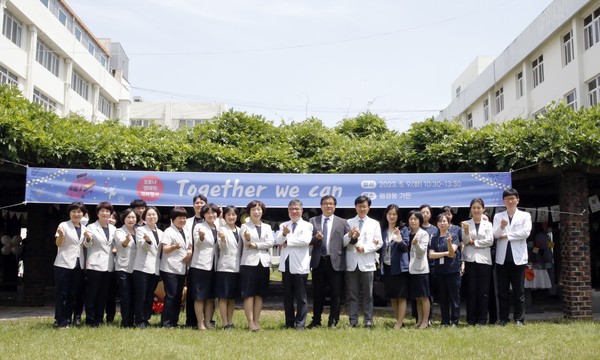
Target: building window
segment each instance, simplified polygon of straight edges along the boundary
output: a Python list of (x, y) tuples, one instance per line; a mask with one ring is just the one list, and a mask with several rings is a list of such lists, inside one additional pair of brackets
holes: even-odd
[(486, 99), (483, 102), (483, 109), (484, 117), (484, 121), (487, 122), (490, 120), (489, 105), (489, 101), (490, 100)]
[(473, 127), (473, 122), (472, 113), (468, 113), (466, 119), (466, 123), (465, 125), (466, 129), (472, 129)]
[(563, 36), (563, 47), (562, 45), (563, 53), (563, 66), (565, 66), (571, 62), (574, 58), (574, 46), (573, 41), (572, 30), (567, 33), (567, 34)]
[(40, 0), (42, 4), (43, 2), (44, 6), (48, 8), (49, 4), (49, 0)]
[(74, 71), (73, 71), (71, 84), (71, 88), (83, 98), (88, 101), (88, 96), (89, 86), (88, 82), (84, 80), (81, 76)]
[(592, 80), (588, 83), (588, 92), (590, 107), (592, 107), (598, 104), (600, 99), (600, 75)]
[(58, 77), (59, 73), (59, 59), (43, 42), (38, 39), (37, 48), (36, 60), (53, 74)]
[(516, 91), (517, 99), (521, 98), (524, 94), (524, 93), (523, 72), (519, 72), (516, 77)]
[(33, 98), (33, 103), (35, 103), (39, 104), (47, 111), (53, 111), (56, 107), (56, 102), (49, 98), (48, 96), (37, 89), (34, 89)]
[(206, 121), (202, 119), (179, 119), (179, 123), (178, 128), (183, 128), (185, 127), (192, 128), (197, 125), (202, 123)]
[(455, 92), (456, 97), (458, 97), (460, 95), (461, 91), (461, 86), (458, 86)]
[(496, 114), (500, 113), (504, 108), (504, 102), (503, 87), (500, 88), (500, 89), (495, 92), (496, 102)]
[(153, 124), (153, 120), (145, 119), (130, 119), (130, 126), (135, 127), (133, 126), (142, 127), (149, 127)]
[(547, 111), (546, 108), (542, 108), (542, 109), (534, 113), (534, 119), (544, 118), (544, 114), (545, 115)]
[(113, 104), (109, 101), (103, 96), (99, 94), (98, 110), (108, 118), (112, 118), (112, 116)]
[(77, 26), (75, 26), (74, 29), (74, 35), (78, 41), (82, 42), (82, 30)]
[(594, 12), (584, 19), (584, 41), (585, 51), (591, 47), (600, 41), (600, 7), (594, 11)]
[(533, 81), (533, 85), (534, 89), (536, 87), (544, 81), (544, 74), (543, 59), (543, 55), (540, 55), (537, 59), (532, 62)]
[(565, 95), (565, 100), (566, 104), (572, 108), (573, 110), (577, 110), (578, 106), (577, 105), (577, 100), (576, 91), (574, 90)]
[(89, 53), (93, 56), (95, 53), (95, 46), (91, 41), (89, 42), (88, 43), (88, 49)]
[(67, 16), (65, 12), (61, 9), (59, 9), (58, 14), (58, 19), (63, 25), (67, 26)]
[(2, 33), (10, 40), (15, 44), (20, 47), (21, 45), (22, 30), (22, 26), (20, 22), (12, 16), (12, 15), (9, 11), (5, 10), (4, 12)]
[(18, 84), (18, 77), (14, 74), (9, 71), (5, 68), (1, 66), (0, 67), (0, 84), (8, 84), (13, 86), (17, 86)]

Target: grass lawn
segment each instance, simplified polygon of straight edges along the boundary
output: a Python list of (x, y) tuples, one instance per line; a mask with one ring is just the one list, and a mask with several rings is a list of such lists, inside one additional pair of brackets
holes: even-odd
[[(85, 328), (53, 329), (51, 318), (17, 320), (0, 322), (0, 359), (218, 359), (258, 358), (263, 359), (369, 359), (415, 359), (419, 358), (436, 359), (512, 358), (525, 359), (600, 359), (600, 322), (569, 322), (565, 321), (530, 323), (520, 329), (513, 325), (502, 327), (497, 326), (444, 328), (435, 325), (427, 330), (416, 330), (412, 319), (405, 320), (405, 329), (393, 330), (393, 320), (387, 312), (376, 312), (375, 329), (349, 328), (347, 316), (343, 316), (337, 329), (322, 328), (303, 331), (281, 329), (283, 318), (283, 310), (265, 310), (261, 318), (262, 330), (255, 333), (245, 330), (246, 321), (240, 308), (235, 314), (236, 330), (216, 330), (200, 331), (189, 329), (164, 329), (157, 327), (158, 315), (152, 318), (153, 327), (145, 330), (133, 329), (122, 329), (115, 325), (105, 325), (98, 328)], [(179, 323), (184, 323), (183, 313)]]

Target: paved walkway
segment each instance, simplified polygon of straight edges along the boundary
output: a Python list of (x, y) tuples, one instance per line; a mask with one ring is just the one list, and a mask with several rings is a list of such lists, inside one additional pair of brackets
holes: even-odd
[[(0, 307), (0, 321), (30, 318), (53, 317), (54, 313), (54, 307), (44, 306), (46, 307)], [(543, 305), (526, 312), (526, 321), (553, 321), (563, 319), (563, 310), (555, 305)], [(282, 302), (278, 303), (271, 301), (269, 301), (264, 304), (264, 309), (279, 309), (283, 311)], [(391, 309), (388, 307), (379, 307), (375, 309), (379, 312), (388, 310), (391, 314)], [(594, 320), (600, 321), (600, 313), (594, 313)], [(439, 313), (439, 307), (434, 306), (434, 312)], [(464, 307), (461, 310), (461, 314), (466, 314)]]
[[(54, 317), (54, 312), (53, 299), (45, 299), (46, 306), (40, 307), (30, 307), (12, 306), (12, 304), (19, 304), (18, 297), (8, 296), (4, 293), (0, 302), (0, 321), (27, 318)], [(526, 308), (526, 321), (555, 321), (564, 318), (562, 303), (562, 299), (558, 297), (550, 297), (543, 293), (532, 295), (531, 301), (532, 305)], [(281, 310), (283, 313), (283, 291), (281, 287), (276, 285), (271, 287), (270, 294), (265, 300), (264, 309)], [(600, 321), (600, 306), (595, 306), (593, 317), (595, 321)], [(375, 307), (376, 312), (387, 312), (391, 313), (391, 308), (387, 306)], [(439, 306), (434, 305), (434, 313), (439, 316)], [(464, 316), (466, 313), (464, 302), (460, 313)], [(312, 301), (309, 298), (309, 317), (312, 309), (310, 309)], [(600, 292), (594, 292), (594, 298), (598, 297)], [(242, 304), (238, 302), (237, 306), (240, 310)], [(596, 298), (594, 302), (599, 302)]]

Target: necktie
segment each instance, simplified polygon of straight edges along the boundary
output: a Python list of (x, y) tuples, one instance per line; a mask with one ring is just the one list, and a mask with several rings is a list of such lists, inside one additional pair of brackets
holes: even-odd
[(297, 226), (297, 223), (293, 222), (292, 225), (292, 232), (293, 234)]
[(184, 245), (186, 245), (186, 239), (185, 234), (183, 230), (181, 230), (179, 231), (183, 239)]
[(362, 231), (362, 229), (364, 221), (365, 220), (361, 219), (359, 221), (359, 231)]
[(321, 250), (321, 254), (322, 256), (326, 256), (327, 254), (327, 242), (328, 228), (328, 224), (329, 218), (327, 217), (325, 217), (323, 225), (322, 234), (323, 236)]

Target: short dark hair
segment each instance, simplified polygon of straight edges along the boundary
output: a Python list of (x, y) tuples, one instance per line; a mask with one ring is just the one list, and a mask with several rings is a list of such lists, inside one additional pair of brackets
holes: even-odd
[(262, 210), (264, 215), (266, 211), (266, 207), (264, 203), (262, 201), (258, 200), (253, 200), (246, 206), (246, 210), (249, 215), (251, 209), (257, 206), (259, 206)]
[(73, 202), (67, 206), (66, 210), (68, 214), (73, 210), (78, 209), (85, 215), (88, 213), (87, 209), (83, 203), (81, 202)]
[(156, 213), (159, 220), (160, 220), (161, 216), (161, 215), (158, 209), (154, 206), (147, 206), (142, 214), (142, 219), (145, 221), (147, 213), (150, 210), (154, 210)]
[(218, 214), (216, 215), (219, 216), (220, 216), (221, 212), (221, 209), (217, 205), (213, 203), (208, 203), (210, 204), (207, 204), (201, 209), (200, 214), (202, 218), (207, 212), (211, 210)]
[(111, 203), (107, 202), (101, 202), (97, 204), (96, 209), (96, 214), (98, 214), (101, 209), (105, 209), (110, 211), (111, 215), (114, 211), (114, 208)]
[(452, 212), (452, 208), (449, 206), (443, 206), (442, 208), (442, 212)]
[(414, 215), (419, 221), (419, 226), (421, 226), (423, 224), (424, 220), (423, 216), (420, 210), (410, 210), (407, 216), (407, 220), (411, 218), (410, 217)]
[(431, 213), (432, 211), (432, 209), (430, 205), (428, 204), (423, 204), (419, 207), (419, 211), (422, 211), (424, 208), (428, 208)]
[(519, 194), (517, 190), (513, 188), (508, 188), (504, 190), (503, 193), (502, 197), (503, 199), (510, 196), (514, 196), (517, 198), (519, 198)]
[(120, 216), (120, 220), (123, 225), (125, 223), (125, 219), (130, 213), (134, 213), (136, 218), (136, 222), (137, 224), (140, 220), (140, 217), (137, 212), (135, 212), (133, 208), (128, 208), (121, 212)]
[(171, 221), (172, 221), (179, 217), (183, 216), (187, 218), (188, 215), (186, 209), (180, 206), (175, 206), (170, 212), (170, 217)]
[(481, 198), (475, 198), (471, 200), (469, 208), (470, 207), (472, 207), (475, 203), (479, 203), (481, 206), (481, 207), (485, 209), (485, 207), (484, 200)]
[(206, 196), (202, 194), (198, 194), (200, 195), (197, 195), (193, 197), (193, 202), (191, 203), (195, 203), (198, 199), (202, 200), (206, 203), (208, 203), (208, 200)]
[(229, 205), (223, 208), (223, 214), (224, 216), (232, 212), (237, 216), (239, 216), (239, 212), (237, 208), (238, 207), (236, 207), (232, 205)]
[(394, 204), (391, 204), (386, 207), (382, 221), (383, 226), (382, 227), (383, 231), (387, 229), (389, 225), (389, 223), (387, 219), (387, 215), (391, 210), (395, 210), (398, 216), (398, 218), (396, 222), (396, 226), (400, 228), (403, 224), (402, 223), (400, 209), (398, 205)]
[(297, 199), (292, 199), (288, 204), (288, 208), (295, 205), (299, 206), (302, 210), (303, 208), (303, 204), (301, 200)]
[(140, 199), (133, 199), (135, 200), (131, 201), (130, 206), (131, 208), (142, 207), (147, 207), (147, 203), (144, 200)]
[(435, 224), (437, 225), (442, 218), (446, 218), (446, 219), (450, 224), (450, 219), (446, 212), (441, 212), (443, 213), (438, 214), (435, 220)]
[(354, 204), (355, 206), (366, 201), (367, 202), (369, 207), (371, 206), (371, 199), (368, 197), (364, 195), (360, 195), (355, 199)]
[(334, 204), (337, 205), (337, 199), (332, 195), (326, 195), (322, 197), (320, 201), (320, 204), (322, 204), (326, 201), (330, 199), (333, 200)]

